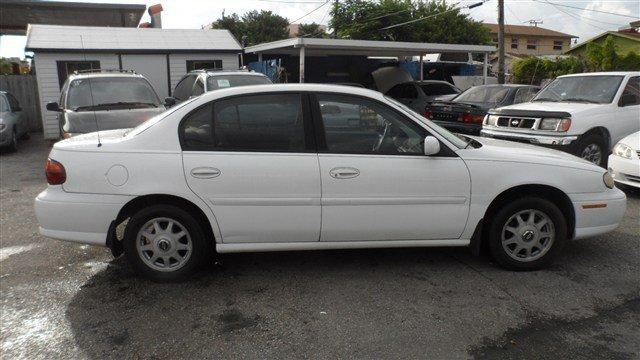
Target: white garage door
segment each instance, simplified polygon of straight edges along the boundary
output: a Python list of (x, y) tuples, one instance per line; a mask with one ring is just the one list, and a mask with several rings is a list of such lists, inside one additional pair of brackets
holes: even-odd
[(143, 55), (122, 55), (122, 69), (127, 70), (133, 70), (138, 73), (144, 75), (149, 81), (154, 88), (161, 100), (168, 96), (168, 79), (166, 55), (145, 54)]

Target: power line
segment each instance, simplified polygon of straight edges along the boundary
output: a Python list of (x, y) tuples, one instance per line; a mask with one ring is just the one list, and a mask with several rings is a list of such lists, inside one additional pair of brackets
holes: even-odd
[(295, 20), (291, 21), (291, 23), (295, 23), (309, 15), (316, 11), (324, 6), (329, 3), (330, 0), (327, 0), (319, 6), (315, 8), (309, 12), (299, 18)]
[[(420, 21), (437, 16), (450, 12), (463, 9), (471, 9), (480, 6), (484, 4), (484, 0), (480, 2), (476, 3), (467, 6), (461, 7), (454, 7), (448, 10), (435, 14), (430, 15), (420, 18), (393, 25), (388, 26), (380, 29), (378, 30), (386, 30), (402, 26)], [(461, 2), (459, 2), (453, 5), (453, 6), (457, 5)]]
[[(543, 0), (543, 2), (553, 6), (555, 8), (559, 11), (560, 11), (568, 15), (573, 18), (584, 21), (588, 24), (594, 27), (604, 31), (608, 31), (608, 29), (603, 28), (587, 21), (579, 16), (571, 13), (563, 9), (562, 9), (555, 4), (546, 0)], [(536, 1), (538, 0), (533, 0)]]
[(516, 19), (520, 24), (522, 22), (518, 16), (513, 11), (507, 3), (505, 1), (505, 5), (508, 10)]
[[(576, 9), (585, 11), (589, 11), (607, 14), (624, 17), (630, 18), (635, 20), (638, 17), (628, 15), (611, 12), (593, 9), (584, 8), (563, 4), (554, 3), (547, 1), (544, 2), (551, 4), (555, 6), (559, 6)], [(531, 0), (534, 1), (540, 1), (538, 0)]]

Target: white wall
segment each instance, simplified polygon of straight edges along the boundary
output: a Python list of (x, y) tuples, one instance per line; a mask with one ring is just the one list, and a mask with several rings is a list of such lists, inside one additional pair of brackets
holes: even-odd
[(168, 96), (169, 91), (168, 86), (167, 62), (165, 54), (124, 54), (121, 56), (123, 69), (134, 71), (145, 76), (152, 86), (161, 100)]
[(201, 54), (195, 53), (170, 54), (170, 70), (171, 86), (172, 92), (178, 82), (187, 72), (186, 61), (189, 60), (222, 60), (223, 69), (228, 70), (237, 70), (239, 67), (238, 57), (237, 53), (203, 53)]

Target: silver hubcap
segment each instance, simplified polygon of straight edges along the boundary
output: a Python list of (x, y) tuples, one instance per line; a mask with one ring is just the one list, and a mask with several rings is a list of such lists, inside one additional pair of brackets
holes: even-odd
[(179, 269), (187, 263), (192, 253), (192, 244), (190, 236), (188, 232), (184, 226), (176, 220), (168, 218), (154, 218), (146, 223), (139, 231), (136, 238), (136, 248), (141, 259), (146, 265), (155, 270), (166, 272), (174, 271)]
[(582, 150), (581, 157), (595, 164), (599, 165), (601, 161), (602, 157), (602, 151), (599, 145), (595, 144), (591, 144), (586, 147)]
[(501, 240), (504, 251), (512, 258), (521, 262), (527, 262), (536, 260), (545, 255), (551, 247), (553, 243), (555, 235), (554, 225), (551, 219), (544, 213), (540, 211), (532, 209), (528, 209), (519, 212), (509, 218), (503, 227)]

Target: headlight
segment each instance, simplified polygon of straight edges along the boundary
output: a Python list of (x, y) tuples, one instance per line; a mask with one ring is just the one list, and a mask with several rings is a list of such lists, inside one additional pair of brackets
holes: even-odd
[(493, 126), (497, 126), (497, 123), (499, 116), (495, 115), (486, 115), (484, 121), (483, 121), (485, 125)]
[(606, 187), (612, 189), (614, 186), (614, 180), (612, 176), (609, 172), (605, 172), (603, 176), (603, 181)]
[(539, 130), (545, 130), (552, 131), (565, 132), (569, 130), (571, 123), (571, 119), (565, 118), (566, 119), (556, 118), (545, 118), (540, 122)]
[(622, 143), (617, 143), (619, 144), (616, 144), (613, 150), (613, 154), (624, 158), (631, 159), (633, 151), (630, 147)]

